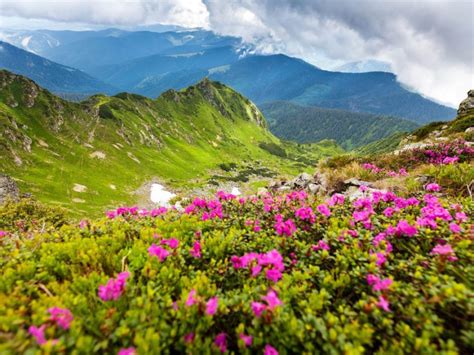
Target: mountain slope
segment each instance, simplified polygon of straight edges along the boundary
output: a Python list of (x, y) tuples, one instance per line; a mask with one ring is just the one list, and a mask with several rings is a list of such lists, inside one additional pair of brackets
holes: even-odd
[(0, 42), (0, 69), (6, 69), (15, 73), (24, 75), (36, 81), (41, 85), (54, 92), (61, 93), (94, 93), (101, 92), (110, 93), (116, 91), (112, 86), (104, 83), (79, 70), (56, 63), (11, 45), (5, 42)]
[(414, 130), (418, 125), (413, 122), (394, 117), (380, 116), (364, 113), (358, 113), (346, 111), (299, 105), (289, 102), (279, 102), (259, 105), (268, 121), (271, 131), (278, 137), (302, 143), (315, 142), (325, 139), (333, 139), (343, 147), (347, 149), (352, 149), (375, 141), (388, 136), (396, 132), (408, 132)]
[(258, 104), (281, 100), (291, 101), (300, 104), (330, 108), (335, 108), (359, 112), (367, 112), (382, 115), (389, 115), (409, 119), (418, 123), (424, 123), (437, 120), (448, 120), (455, 117), (455, 110), (435, 103), (405, 89), (396, 81), (396, 76), (390, 73), (375, 72), (369, 73), (345, 73), (324, 71), (301, 60), (282, 55), (247, 57), (229, 66), (228, 70), (212, 74), (211, 78), (222, 82), (242, 93)]
[[(248, 181), (249, 175), (271, 176), (277, 174), (293, 174), (314, 164), (319, 157), (341, 151), (334, 143), (327, 142), (320, 145), (302, 146), (281, 142), (268, 131), (263, 116), (253, 103), (224, 85), (205, 80), (180, 92), (168, 91), (155, 100), (132, 94), (123, 93), (112, 97), (97, 95), (79, 104), (63, 101), (26, 78), (0, 70), (0, 169), (18, 180), (23, 191), (31, 192), (41, 200), (58, 203), (75, 211), (101, 211), (108, 206), (136, 202), (133, 192), (147, 181), (156, 178), (171, 187), (184, 190), (222, 181)], [(229, 169), (236, 173), (230, 175), (225, 173)]]

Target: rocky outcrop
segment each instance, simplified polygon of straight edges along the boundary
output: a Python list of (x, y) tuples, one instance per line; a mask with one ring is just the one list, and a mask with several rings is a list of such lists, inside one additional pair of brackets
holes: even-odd
[(469, 90), (468, 95), (468, 97), (460, 103), (459, 108), (457, 112), (459, 116), (462, 116), (470, 113), (474, 115), (474, 90)]
[(0, 174), (0, 204), (3, 204), (7, 199), (11, 199), (17, 201), (20, 197), (20, 193), (19, 189), (17, 185), (13, 179), (6, 175)]

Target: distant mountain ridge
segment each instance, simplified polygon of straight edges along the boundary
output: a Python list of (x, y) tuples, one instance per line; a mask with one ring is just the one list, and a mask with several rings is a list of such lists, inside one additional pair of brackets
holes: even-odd
[(112, 93), (118, 91), (113, 86), (105, 83), (77, 69), (53, 62), (27, 51), (20, 49), (5, 42), (0, 42), (0, 69), (7, 69), (18, 74), (24, 75), (53, 91), (59, 93), (84, 93), (91, 94), (100, 92), (107, 93)]
[[(440, 120), (449, 120), (455, 117), (455, 110), (432, 101), (408, 89), (398, 82), (394, 74), (383, 72), (346, 73), (323, 70), (300, 59), (278, 54), (272, 55), (255, 55), (253, 48), (238, 38), (218, 35), (210, 31), (200, 30), (159, 32), (141, 31), (132, 32), (116, 29), (98, 31), (33, 31), (19, 34), (9, 33), (9, 39), (21, 44), (28, 38), (27, 48), (35, 48), (38, 54), (66, 65), (81, 69), (95, 77), (121, 90), (156, 97), (169, 88), (182, 89), (205, 77), (225, 83), (259, 104), (277, 101), (290, 101), (297, 104), (404, 118), (420, 124)], [(358, 67), (372, 65), (365, 63), (351, 63)], [(29, 75), (27, 71), (21, 74)]]

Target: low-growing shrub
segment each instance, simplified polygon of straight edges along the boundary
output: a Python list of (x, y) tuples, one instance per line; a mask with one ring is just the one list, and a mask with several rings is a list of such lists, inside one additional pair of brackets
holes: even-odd
[(318, 354), (401, 353), (472, 353), (474, 346), (473, 314), (474, 298), (472, 279), (474, 264), (472, 200), (448, 201), (436, 195), (441, 187), (432, 184), (426, 188), (434, 192), (403, 199), (390, 192), (377, 192), (350, 202), (340, 194), (322, 202), (297, 191), (285, 195), (239, 198), (221, 192), (214, 200), (196, 199), (180, 213), (162, 208), (150, 211), (133, 208), (121, 208), (107, 213), (107, 218), (63, 225), (60, 229), (21, 234), (21, 238), (12, 238), (5, 232), (0, 241), (0, 353), (32, 353), (39, 350), (46, 353), (215, 353), (226, 352), (279, 354), (294, 353)]

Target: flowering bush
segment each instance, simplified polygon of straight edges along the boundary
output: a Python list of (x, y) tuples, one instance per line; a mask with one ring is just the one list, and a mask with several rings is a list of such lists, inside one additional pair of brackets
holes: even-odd
[(473, 312), (474, 298), (472, 279), (474, 273), (473, 220), (473, 200), (447, 201), (436, 195), (438, 188), (431, 186), (429, 191), (405, 199), (390, 192), (376, 192), (352, 201), (336, 194), (323, 202), (298, 191), (283, 195), (239, 197), (222, 193), (212, 200), (196, 199), (181, 213), (174, 210), (146, 211), (135, 208), (123, 208), (107, 214), (106, 218), (65, 224), (52, 230), (35, 229), (27, 231), (12, 229), (0, 239), (0, 353), (23, 353), (31, 351), (128, 354), (162, 353), (217, 353), (232, 352), (273, 354), (298, 353), (472, 353), (474, 346)]

